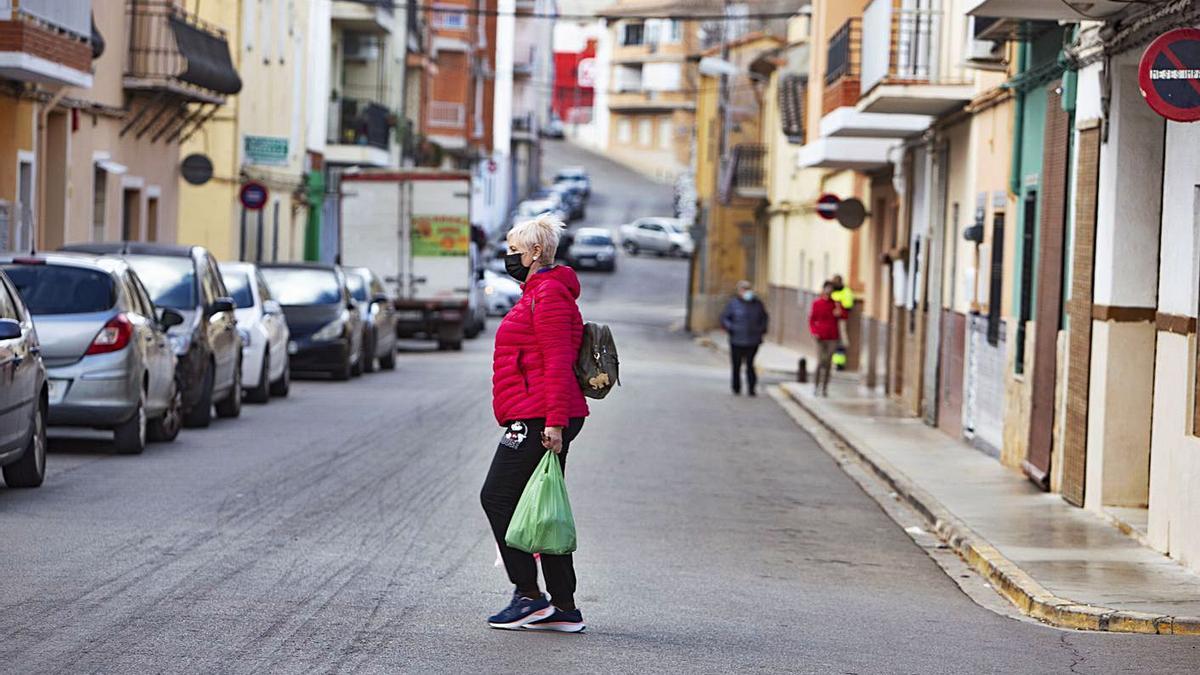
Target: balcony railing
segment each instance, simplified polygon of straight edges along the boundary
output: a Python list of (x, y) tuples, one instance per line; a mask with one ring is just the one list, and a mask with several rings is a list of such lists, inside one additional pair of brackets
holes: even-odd
[(427, 126), (431, 128), (464, 129), (466, 118), (465, 104), (434, 100), (429, 103), (427, 114)]
[(219, 102), (227, 95), (237, 94), (243, 85), (233, 65), (224, 31), (186, 12), (169, 0), (127, 0), (127, 14), (130, 28), (128, 58), (125, 75), (125, 88), (158, 90), (167, 89), (196, 101)]
[(331, 102), (331, 132), (328, 142), (333, 144), (370, 146), (385, 150), (389, 149), (391, 122), (391, 114), (388, 108), (374, 101), (342, 97)]
[(828, 49), (822, 115), (841, 107), (852, 106), (856, 103), (860, 93), (862, 31), (859, 18), (851, 18), (831, 36)]
[(873, 0), (864, 12), (863, 21), (867, 34), (881, 37), (862, 44), (862, 67), (861, 90), (864, 94), (881, 81), (888, 80), (906, 83), (927, 83), (938, 79), (937, 67), (942, 13), (935, 9), (902, 9), (898, 0)]
[(720, 198), (723, 203), (729, 203), (733, 197), (759, 198), (766, 196), (765, 171), (766, 148), (764, 144), (748, 143), (734, 145), (729, 161), (722, 167)]

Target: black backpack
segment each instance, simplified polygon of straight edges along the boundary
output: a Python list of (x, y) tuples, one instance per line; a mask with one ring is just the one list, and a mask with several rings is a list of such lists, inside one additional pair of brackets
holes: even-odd
[(576, 376), (583, 393), (587, 398), (604, 399), (614, 386), (619, 385), (619, 360), (616, 346), (610, 328), (606, 325), (585, 322), (583, 329), (583, 337), (575, 367)]
[[(583, 327), (583, 336), (574, 369), (577, 381), (585, 397), (596, 399), (604, 399), (614, 386), (619, 386), (619, 361), (617, 349), (610, 328), (606, 325), (587, 322)], [(531, 301), (531, 316), (536, 308), (536, 301)]]

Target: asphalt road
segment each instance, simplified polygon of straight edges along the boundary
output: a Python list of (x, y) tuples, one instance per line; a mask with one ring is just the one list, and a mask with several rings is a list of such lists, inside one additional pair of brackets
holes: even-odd
[[(0, 673), (264, 672), (741, 672), (888, 673), (1196, 672), (1200, 642), (1184, 638), (1073, 633), (1002, 616), (976, 604), (770, 399), (731, 398), (722, 361), (680, 333), (685, 261), (622, 257), (616, 275), (584, 275), (585, 315), (613, 325), (622, 353), (623, 387), (600, 403), (573, 448), (568, 479), (580, 534), (578, 600), (590, 627), (583, 636), (490, 631), (482, 619), (505, 603), (511, 591), (496, 559), (477, 493), (500, 433), (489, 412), (490, 331), (460, 353), (407, 351), (396, 370), (345, 383), (297, 382), (290, 399), (247, 408), (243, 415), (133, 457), (113, 456), (101, 441), (55, 438), (45, 487), (29, 491), (0, 489)], [(554, 143), (550, 163), (588, 163), (596, 177), (590, 223), (614, 225), (643, 212), (667, 213), (669, 190)]]

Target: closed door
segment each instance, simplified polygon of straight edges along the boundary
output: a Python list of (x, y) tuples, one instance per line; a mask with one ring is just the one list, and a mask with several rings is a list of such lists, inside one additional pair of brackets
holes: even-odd
[(28, 432), (32, 416), (32, 406), (37, 398), (34, 389), (36, 384), (37, 360), (32, 347), (32, 324), (27, 321), (16, 297), (15, 290), (11, 290), (5, 280), (0, 280), (0, 318), (15, 320), (23, 324), (22, 337), (0, 341), (0, 452), (10, 450), (19, 445)]
[(124, 189), (123, 193), (122, 226), (122, 239), (128, 241), (140, 241), (140, 218), (141, 212), (140, 191), (135, 189)]
[[(225, 388), (233, 383), (238, 360), (239, 349), (237, 344), (236, 319), (232, 311), (211, 314), (208, 319), (208, 331), (216, 365), (215, 383), (217, 388)], [(228, 292), (225, 287), (215, 261), (208, 257), (201, 261), (202, 267), (201, 271), (202, 285), (208, 288), (206, 294), (214, 299), (228, 297)]]

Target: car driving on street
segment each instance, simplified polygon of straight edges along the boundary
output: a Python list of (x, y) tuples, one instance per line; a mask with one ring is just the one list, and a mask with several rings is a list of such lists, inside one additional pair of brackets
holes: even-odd
[(620, 228), (622, 243), (627, 252), (634, 256), (643, 251), (655, 253), (660, 256), (685, 257), (691, 256), (695, 247), (691, 234), (681, 225), (678, 219), (665, 217), (642, 217)]
[(281, 305), (274, 300), (267, 284), (253, 263), (230, 262), (219, 265), (224, 282), (236, 306), (235, 313), (242, 342), (242, 384), (246, 400), (255, 403), (267, 403), (271, 396), (286, 397), (290, 389), (290, 369), (287, 348), (290, 336)]
[(337, 380), (346, 380), (361, 373), (364, 359), (362, 349), (363, 335), (361, 314), (348, 289), (344, 272), (339, 266), (314, 263), (272, 263), (259, 265), (272, 295), (282, 306), (290, 333), (288, 348), (291, 371), (298, 373), (327, 373)]
[(571, 166), (560, 169), (555, 175), (553, 183), (558, 184), (568, 183), (578, 186), (583, 192), (585, 198), (590, 198), (591, 188), (590, 177), (585, 168), (581, 166)]
[(169, 329), (168, 337), (178, 358), (177, 374), (183, 389), (184, 427), (207, 427), (211, 422), (214, 403), (218, 417), (232, 418), (240, 415), (242, 399), (241, 370), (242, 347), (236, 324), (235, 305), (225, 286), (216, 261), (205, 248), (198, 246), (179, 246), (134, 242), (113, 242), (67, 245), (60, 250), (118, 256), (129, 262), (148, 292), (155, 306), (179, 311), (184, 323)]
[(377, 359), (380, 369), (389, 370), (395, 369), (397, 343), (395, 310), (392, 297), (387, 291), (382, 279), (367, 267), (345, 268), (347, 284), (351, 296), (358, 307), (363, 327), (363, 371), (374, 372)]
[(135, 271), (122, 259), (58, 254), (0, 258), (0, 264), (18, 290), (32, 316), (41, 341), (42, 356), (46, 364), (48, 388), (47, 424), (112, 429), (115, 451), (124, 454), (140, 454), (149, 440), (172, 441), (178, 435), (182, 421), (182, 394), (176, 380), (176, 356), (167, 337), (167, 329), (183, 323), (183, 315), (171, 308), (156, 309)]
[(46, 463), (46, 419), (48, 399), (48, 389), (38, 336), (32, 318), (17, 289), (0, 269), (0, 468), (6, 485), (11, 488), (39, 487), (44, 480)]

